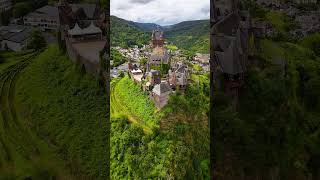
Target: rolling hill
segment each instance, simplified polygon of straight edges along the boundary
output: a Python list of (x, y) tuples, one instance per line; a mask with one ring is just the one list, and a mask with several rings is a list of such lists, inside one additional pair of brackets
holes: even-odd
[(141, 29), (133, 23), (117, 17), (113, 16), (110, 17), (111, 31), (111, 46), (118, 46), (126, 48), (129, 47), (136, 45), (140, 45), (145, 44), (149, 41), (150, 37), (151, 34), (149, 34)]
[[(188, 50), (194, 52), (209, 53), (209, 38), (210, 24), (209, 20), (198, 20), (194, 21), (187, 21), (179, 23), (174, 25), (161, 27), (164, 31), (166, 37), (170, 44), (172, 43), (182, 49)], [(129, 21), (119, 18), (115, 16), (111, 16), (111, 42), (113, 46), (117, 46), (128, 47), (134, 45), (139, 45), (147, 43), (150, 39), (151, 31), (160, 25), (152, 23), (140, 23)]]
[(210, 42), (209, 44), (210, 34), (209, 35), (210, 28), (210, 24), (209, 20), (198, 20), (196, 21), (187, 21), (176, 24), (165, 28), (165, 34), (168, 41), (176, 45), (180, 48), (192, 51), (194, 52), (209, 53), (209, 49)]

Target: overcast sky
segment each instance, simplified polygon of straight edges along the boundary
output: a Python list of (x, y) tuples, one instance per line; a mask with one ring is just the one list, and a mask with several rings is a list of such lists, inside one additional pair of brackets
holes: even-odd
[(111, 0), (111, 15), (112, 15), (128, 20), (145, 23), (156, 23), (162, 25), (170, 25), (178, 23), (184, 21), (191, 20), (210, 19), (210, 0)]

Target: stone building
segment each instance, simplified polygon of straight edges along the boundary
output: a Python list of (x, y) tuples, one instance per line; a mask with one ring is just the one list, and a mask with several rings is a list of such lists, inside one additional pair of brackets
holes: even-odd
[(155, 102), (157, 108), (161, 108), (165, 106), (168, 102), (170, 95), (172, 91), (172, 90), (170, 86), (167, 82), (161, 82), (160, 84), (156, 84), (153, 89), (151, 95)]
[(151, 67), (149, 66), (159, 66), (162, 64), (168, 64), (169, 62), (169, 55), (167, 50), (164, 46), (164, 37), (163, 32), (159, 29), (161, 28), (157, 28), (157, 29), (153, 31), (152, 36), (152, 45), (153, 49), (148, 63), (149, 69), (148, 67), (149, 71)]
[(188, 78), (189, 74), (188, 71), (188, 67), (184, 64), (180, 62), (174, 64), (169, 71), (169, 76), (168, 81), (170, 85), (173, 89), (178, 89), (182, 90), (186, 89), (188, 82)]
[(58, 8), (55, 6), (46, 5), (46, 6), (40, 8), (28, 14), (23, 18), (25, 26), (26, 25), (31, 26), (35, 26), (40, 28), (43, 30), (57, 30), (59, 26), (59, 15)]
[(150, 86), (154, 86), (154, 85), (162, 83), (161, 82), (161, 75), (160, 71), (156, 70), (152, 70), (148, 73), (147, 78), (148, 83), (149, 81)]
[(0, 29), (0, 49), (2, 50), (6, 50), (6, 48), (13, 51), (20, 51), (26, 49), (27, 46), (31, 39), (32, 35), (32, 29), (31, 27), (16, 25), (11, 25), (7, 26), (1, 26)]
[(223, 3), (219, 0), (216, 0), (215, 8), (216, 12), (221, 12), (215, 14), (215, 21), (213, 24), (211, 31), (212, 39), (211, 37), (211, 42), (213, 50), (213, 59), (214, 61), (213, 70), (216, 74), (216, 78), (220, 74), (224, 80), (224, 87), (226, 92), (233, 98), (234, 105), (236, 109), (237, 103), (238, 96), (238, 91), (242, 84), (243, 84), (244, 76), (247, 70), (248, 59), (250, 19), (249, 13), (245, 11), (240, 11), (238, 7), (239, 7), (239, 0), (228, 0)]
[(11, 0), (0, 0), (0, 13), (6, 11), (10, 10), (12, 8), (12, 4)]
[(95, 4), (70, 4), (65, 0), (60, 0), (58, 4), (59, 18), (60, 25), (59, 30), (62, 35), (62, 39), (65, 40), (68, 54), (70, 58), (74, 61), (79, 61), (86, 68), (87, 72), (94, 73), (98, 73), (100, 70), (100, 53), (105, 47), (107, 43), (105, 34), (107, 25), (106, 20), (107, 20), (106, 13), (101, 6), (99, 1)]

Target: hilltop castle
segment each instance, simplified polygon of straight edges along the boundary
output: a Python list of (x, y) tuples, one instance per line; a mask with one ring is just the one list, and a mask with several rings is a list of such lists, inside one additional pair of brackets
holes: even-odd
[(129, 60), (128, 66), (129, 72), (132, 80), (136, 83), (141, 85), (143, 90), (149, 93), (150, 98), (154, 100), (156, 107), (161, 108), (165, 106), (168, 102), (170, 94), (175, 90), (184, 90), (187, 86), (189, 73), (188, 72), (188, 67), (182, 62), (169, 62), (170, 57), (166, 48), (165, 47), (165, 40), (163, 32), (158, 28), (152, 31), (151, 44), (152, 52), (146, 65), (147, 67), (145, 72), (138, 68), (138, 66), (133, 64)]

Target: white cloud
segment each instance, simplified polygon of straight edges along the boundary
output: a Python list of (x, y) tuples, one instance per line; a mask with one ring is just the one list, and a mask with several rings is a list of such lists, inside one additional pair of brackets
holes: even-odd
[(178, 23), (184, 21), (191, 20), (210, 19), (210, 0), (111, 0), (111, 14), (124, 19), (133, 21), (137, 22), (150, 23), (156, 23), (162, 25), (169, 25)]

